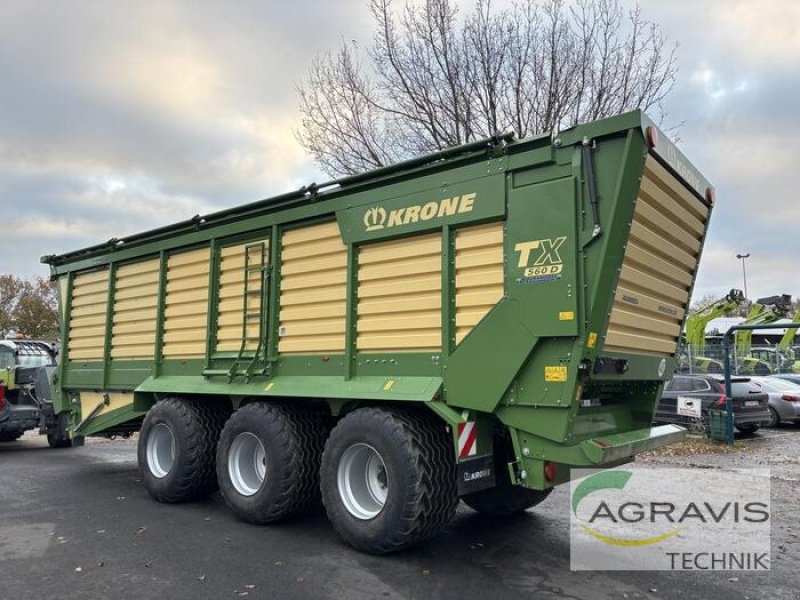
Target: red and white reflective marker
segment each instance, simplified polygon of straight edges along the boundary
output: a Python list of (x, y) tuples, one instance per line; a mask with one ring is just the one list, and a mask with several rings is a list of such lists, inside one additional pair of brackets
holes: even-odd
[(458, 423), (458, 452), (460, 458), (465, 458), (471, 456), (475, 456), (477, 453), (477, 446), (476, 442), (477, 436), (476, 422)]

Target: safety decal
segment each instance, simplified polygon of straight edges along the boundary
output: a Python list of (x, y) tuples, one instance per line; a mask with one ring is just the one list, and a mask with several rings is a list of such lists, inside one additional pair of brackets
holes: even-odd
[(476, 423), (473, 421), (458, 424), (458, 453), (460, 458), (464, 458), (477, 455), (477, 432)]

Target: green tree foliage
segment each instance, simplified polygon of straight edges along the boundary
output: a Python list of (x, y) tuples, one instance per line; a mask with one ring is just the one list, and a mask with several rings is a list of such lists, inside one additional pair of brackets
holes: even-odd
[(0, 279), (0, 337), (5, 337), (14, 332), (18, 337), (54, 339), (59, 335), (59, 329), (57, 307), (56, 283), (40, 277), (28, 280), (9, 274), (1, 274)]

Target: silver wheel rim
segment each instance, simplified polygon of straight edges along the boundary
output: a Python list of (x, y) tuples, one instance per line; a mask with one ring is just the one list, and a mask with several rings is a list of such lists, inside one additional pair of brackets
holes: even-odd
[(343, 504), (350, 514), (359, 519), (366, 520), (372, 519), (380, 513), (385, 505), (388, 493), (388, 480), (385, 464), (380, 454), (369, 444), (357, 443), (346, 449), (339, 462), (337, 474), (338, 491)]
[(262, 442), (253, 433), (245, 432), (240, 434), (232, 441), (228, 459), (228, 471), (231, 482), (238, 493), (245, 496), (252, 496), (260, 490), (265, 480), (266, 474), (266, 454)]
[(151, 431), (147, 439), (146, 452), (147, 465), (151, 473), (157, 478), (162, 478), (166, 477), (172, 468), (175, 460), (176, 448), (175, 437), (170, 427), (164, 423), (158, 423)]

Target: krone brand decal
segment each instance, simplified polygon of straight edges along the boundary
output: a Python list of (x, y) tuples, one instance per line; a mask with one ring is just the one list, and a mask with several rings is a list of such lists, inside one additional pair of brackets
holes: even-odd
[(380, 206), (367, 209), (362, 217), (366, 232), (376, 231), (449, 216), (472, 212), (477, 194), (470, 193), (423, 204), (419, 204), (401, 208), (393, 209), (387, 213), (386, 209)]
[(519, 257), (517, 267), (524, 270), (523, 277), (517, 279), (517, 283), (535, 283), (560, 279), (563, 268), (563, 262), (558, 251), (563, 245), (567, 238), (563, 236), (552, 239), (543, 239), (517, 243), (514, 248)]
[(387, 216), (385, 209), (381, 207), (374, 207), (367, 210), (364, 214), (363, 220), (367, 232), (371, 231), (383, 229)]

